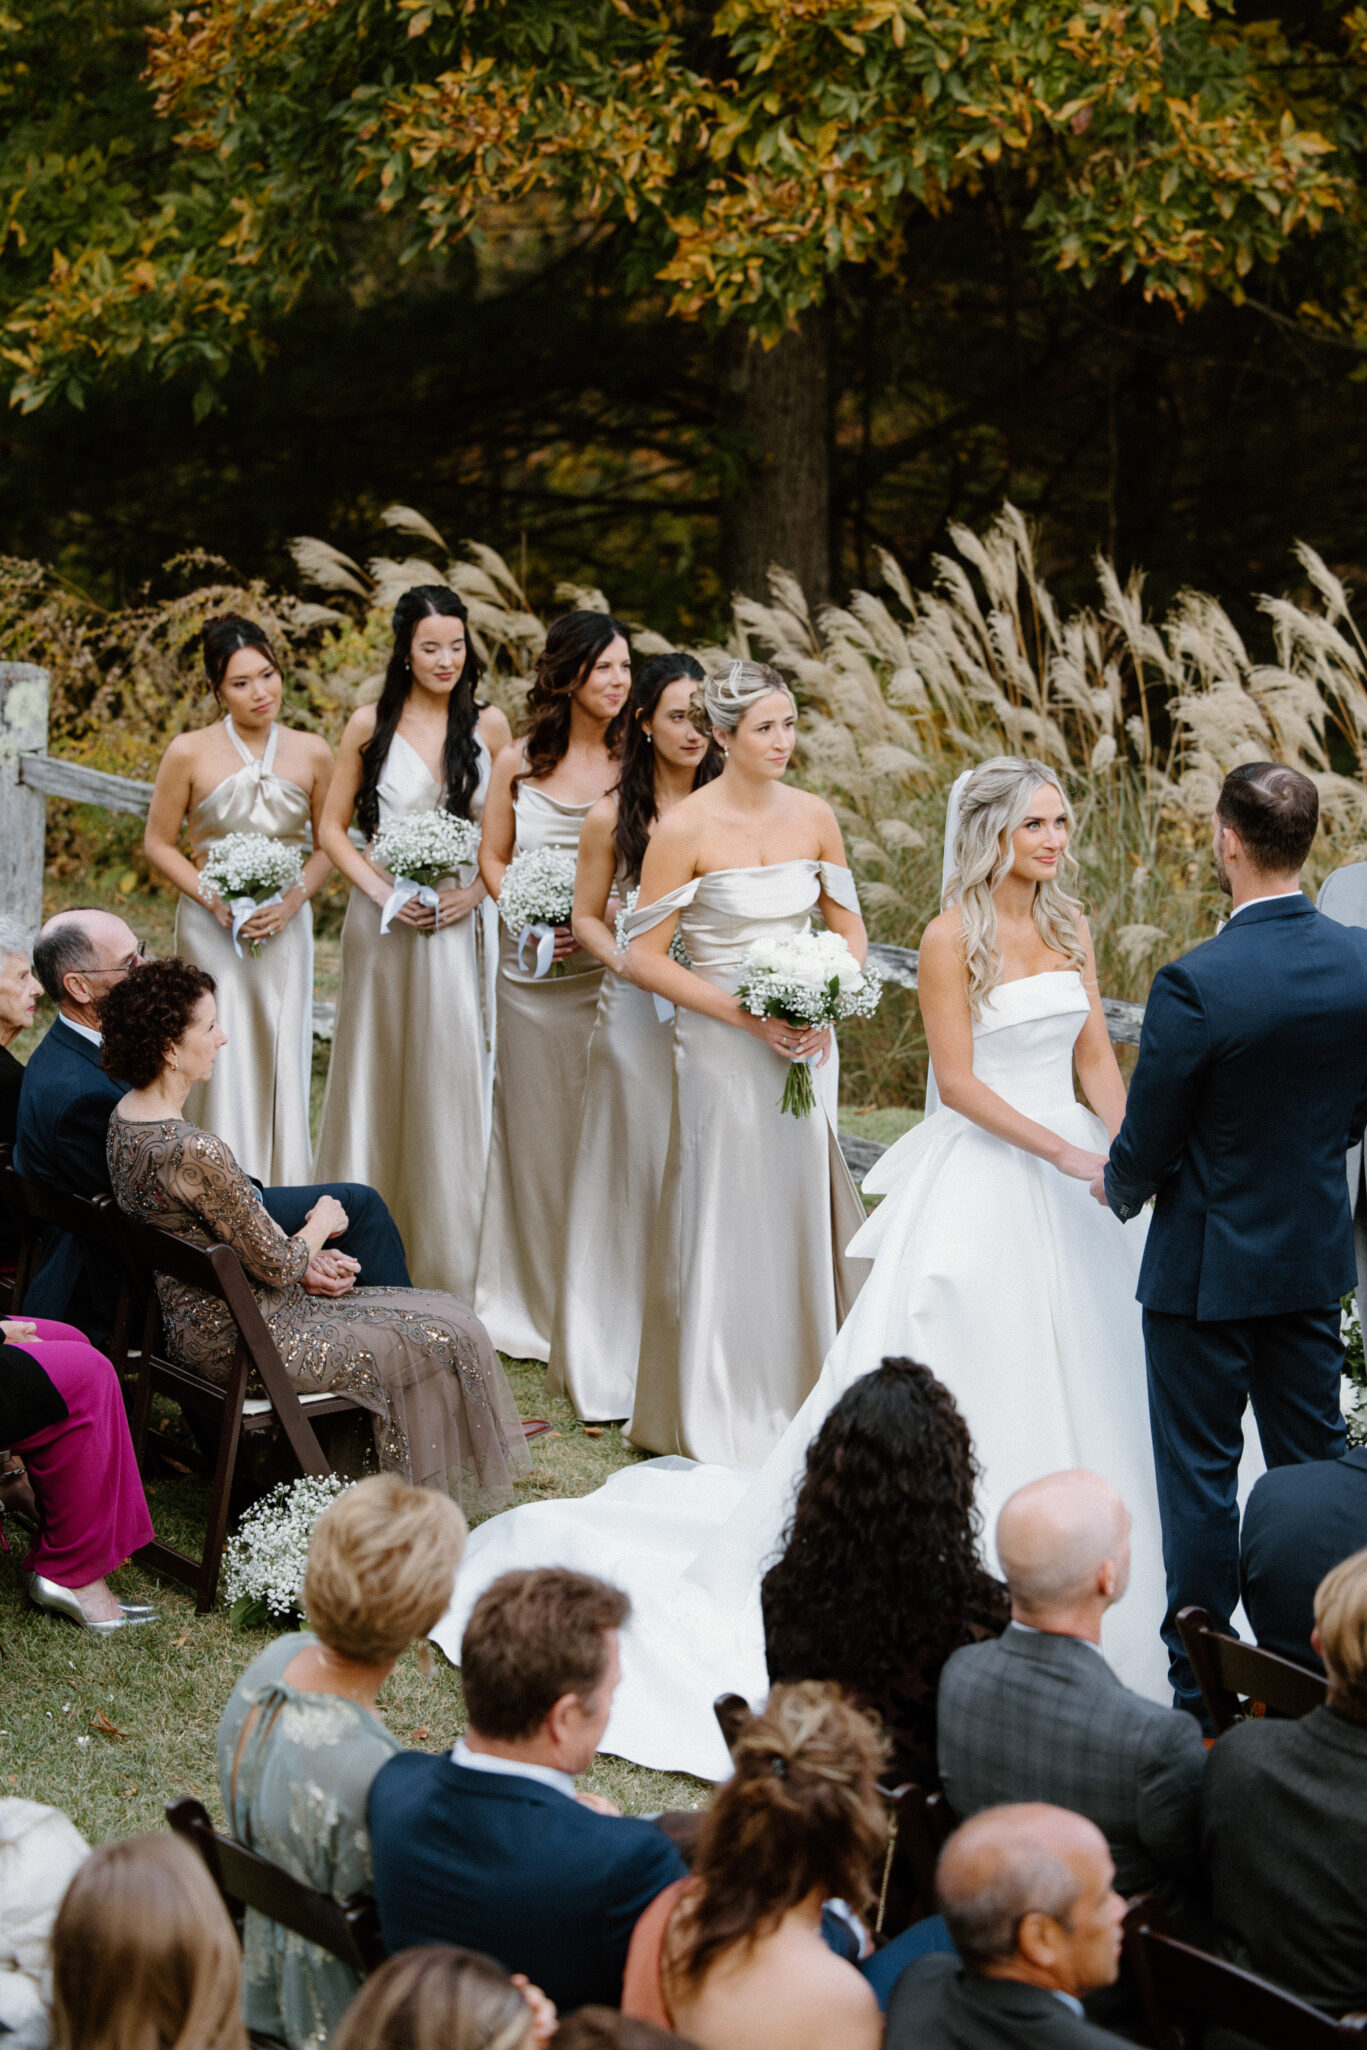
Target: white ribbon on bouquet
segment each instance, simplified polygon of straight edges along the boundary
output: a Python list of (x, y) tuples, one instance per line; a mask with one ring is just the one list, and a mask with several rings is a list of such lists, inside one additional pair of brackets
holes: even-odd
[(391, 922), (405, 904), (415, 899), (424, 907), (436, 912), (439, 907), (439, 893), (435, 888), (420, 883), (410, 878), (398, 878), (382, 910), (380, 929), (382, 937), (388, 932)]
[(523, 928), (517, 943), (517, 965), (521, 972), (528, 973), (527, 950), (530, 944), (534, 949), (534, 965), (530, 971), (534, 980), (547, 977), (553, 963), (556, 932), (556, 926), (542, 922), (536, 922)]
[[(278, 891), (260, 900), (247, 895), (235, 897), (228, 900), (232, 918), (231, 935), (235, 952), (239, 959), (244, 957), (240, 937), (242, 929), (257, 911), (283, 902), (283, 894)], [(258, 948), (263, 942), (248, 942)]]

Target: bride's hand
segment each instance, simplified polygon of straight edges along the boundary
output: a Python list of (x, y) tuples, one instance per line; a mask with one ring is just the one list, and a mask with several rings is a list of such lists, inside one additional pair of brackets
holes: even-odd
[(1070, 1145), (1063, 1147), (1052, 1163), (1064, 1175), (1091, 1185), (1104, 1171), (1106, 1164), (1106, 1156), (1078, 1147)]

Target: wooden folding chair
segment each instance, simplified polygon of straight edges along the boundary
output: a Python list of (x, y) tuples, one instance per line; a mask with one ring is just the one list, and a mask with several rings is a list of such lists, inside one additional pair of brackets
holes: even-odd
[(1261, 1648), (1216, 1631), (1206, 1610), (1191, 1605), (1178, 1612), (1177, 1624), (1207, 1711), (1219, 1735), (1249, 1714), (1241, 1696), (1288, 1719), (1298, 1719), (1326, 1701), (1325, 1677)]
[(357, 1894), (341, 1901), (299, 1882), (281, 1868), (215, 1830), (202, 1802), (186, 1796), (164, 1807), (170, 1828), (188, 1840), (203, 1859), (240, 1933), (245, 1909), (249, 1907), (322, 1948), (364, 1977), (384, 1962), (386, 1956), (373, 1899)]
[[(138, 1560), (195, 1589), (197, 1613), (207, 1613), (216, 1595), (234, 1475), (242, 1434), (265, 1430), (277, 1422), (302, 1474), (324, 1476), (332, 1471), (309, 1418), (364, 1407), (345, 1391), (300, 1396), (295, 1390), (235, 1253), (225, 1244), (203, 1249), (115, 1210), (112, 1221), (114, 1234), (143, 1307), (142, 1346), (130, 1432), (141, 1469), (145, 1467), (152, 1396), (161, 1393), (216, 1427), (218, 1438), (203, 1551), (198, 1561), (157, 1540), (137, 1553)], [(154, 1277), (160, 1272), (226, 1305), (237, 1331), (236, 1346), (225, 1380), (219, 1383), (168, 1357)], [(247, 1397), (248, 1379), (254, 1369), (265, 1392), (263, 1397)]]
[(1125, 1953), (1141, 2000), (1154, 2050), (1199, 2050), (1206, 2025), (1214, 2024), (1237, 2032), (1265, 2050), (1362, 2050), (1367, 2037), (1367, 2014), (1336, 2019), (1252, 1973), (1173, 1938), (1163, 1926), (1163, 1915), (1151, 1898), (1141, 1896), (1131, 1903), (1124, 1922)]
[[(40, 1263), (45, 1235), (53, 1229), (66, 1230), (121, 1268), (120, 1252), (110, 1222), (117, 1209), (109, 1195), (87, 1198), (61, 1191), (17, 1174), (8, 1148), (0, 1156), (0, 1197), (18, 1230), (20, 1249), (11, 1289), (9, 1315), (23, 1315), (24, 1299)], [(117, 1371), (123, 1374), (128, 1364), (128, 1344), (132, 1315), (132, 1297), (121, 1275), (113, 1330), (108, 1342), (109, 1355)]]

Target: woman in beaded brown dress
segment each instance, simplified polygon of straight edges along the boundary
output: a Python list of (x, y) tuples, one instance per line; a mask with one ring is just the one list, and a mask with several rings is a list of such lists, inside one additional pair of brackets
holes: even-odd
[[(459, 1299), (438, 1291), (355, 1287), (334, 1260), (318, 1263), (326, 1241), (346, 1228), (346, 1214), (334, 1197), (321, 1196), (300, 1233), (288, 1238), (268, 1215), (256, 1189), (222, 1140), (183, 1119), (189, 1088), (207, 1079), (226, 1036), (217, 1023), (212, 976), (174, 957), (147, 965), (111, 991), (101, 1013), (105, 1067), (135, 1085), (114, 1109), (107, 1141), (112, 1188), (123, 1210), (199, 1246), (226, 1243), (237, 1253), (291, 1379), (301, 1394), (344, 1389), (372, 1413), (379, 1466), (417, 1484), (442, 1489), (475, 1513), (505, 1507), (530, 1461), (512, 1393), (483, 1326)], [(225, 1305), (163, 1275), (157, 1281), (169, 1349), (176, 1359), (211, 1378), (226, 1375), (236, 1341)]]

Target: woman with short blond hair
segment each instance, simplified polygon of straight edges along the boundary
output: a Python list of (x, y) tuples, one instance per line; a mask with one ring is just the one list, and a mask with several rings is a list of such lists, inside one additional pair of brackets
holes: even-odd
[(167, 1834), (134, 1837), (100, 1846), (80, 1865), (67, 1890), (52, 1930), (53, 2050), (248, 2050), (240, 2006), (240, 1951), (231, 1920), (201, 1858), (180, 1838)]
[[(370, 1890), (371, 1865), (365, 1803), (379, 1767), (403, 1747), (377, 1714), (377, 1693), (408, 1645), (423, 1642), (449, 1604), (466, 1534), (462, 1513), (451, 1498), (383, 1473), (350, 1486), (323, 1512), (312, 1534), (302, 1595), (310, 1631), (280, 1637), (254, 1660), (235, 1687), (218, 1729), (218, 1761), (223, 1804), (233, 1836), (307, 1885), (340, 1899)], [(248, 2026), (282, 2039), (294, 2050), (313, 2050), (330, 2035), (358, 1989), (357, 1976), (345, 1965), (249, 1909), (245, 1923), (243, 1965)]]
[(522, 1978), (512, 1979), (500, 1965), (482, 1954), (445, 1945), (430, 1945), (407, 1950), (390, 1959), (367, 1981), (331, 2042), (328, 2050), (530, 2050), (551, 2038), (555, 2023), (555, 2008)]

